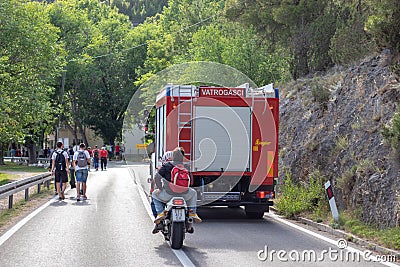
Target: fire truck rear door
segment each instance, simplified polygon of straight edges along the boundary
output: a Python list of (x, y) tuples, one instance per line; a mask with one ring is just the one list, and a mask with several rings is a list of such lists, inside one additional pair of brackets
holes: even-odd
[(249, 107), (232, 107), (224, 106), (220, 107), (200, 106), (195, 106), (194, 115), (195, 115), (193, 131), (194, 140), (193, 171), (247, 171), (251, 171), (251, 112)]

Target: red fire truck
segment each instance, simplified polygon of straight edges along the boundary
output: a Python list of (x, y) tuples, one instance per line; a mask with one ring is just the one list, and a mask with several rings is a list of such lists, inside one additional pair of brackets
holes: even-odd
[[(155, 159), (159, 159), (166, 151), (170, 151), (179, 146), (185, 149), (185, 160), (194, 182), (193, 187), (198, 191), (198, 205), (225, 206), (233, 207), (244, 206), (247, 216), (253, 218), (261, 218), (273, 203), (275, 180), (278, 175), (278, 141), (279, 99), (278, 90), (269, 85), (259, 88), (252, 88), (245, 84), (236, 88), (184, 85), (173, 85), (169, 84), (157, 95), (156, 103)], [(159, 167), (160, 161), (156, 160), (155, 168)]]

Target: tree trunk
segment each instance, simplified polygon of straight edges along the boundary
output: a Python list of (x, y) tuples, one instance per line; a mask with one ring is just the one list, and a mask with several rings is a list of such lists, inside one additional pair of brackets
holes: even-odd
[(83, 142), (86, 146), (87, 147), (89, 146), (86, 135), (84, 126), (81, 125), (83, 124), (79, 124), (78, 128), (79, 130), (79, 132), (82, 138)]
[(27, 145), (28, 155), (28, 164), (33, 164), (37, 163), (36, 147), (36, 143), (32, 141), (28, 141), (26, 145)]
[(2, 142), (0, 145), (0, 165), (5, 165), (4, 160), (3, 153), (4, 149), (4, 145)]
[(76, 123), (73, 128), (70, 124), (66, 124), (67, 128), (72, 132), (73, 136), (74, 140), (73, 138), (73, 143), (76, 144), (77, 144), (78, 140), (77, 130)]

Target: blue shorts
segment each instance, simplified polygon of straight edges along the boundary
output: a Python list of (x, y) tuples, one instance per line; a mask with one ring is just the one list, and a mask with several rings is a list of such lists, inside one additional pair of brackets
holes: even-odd
[(81, 169), (76, 171), (76, 180), (77, 182), (81, 182), (86, 183), (88, 175), (88, 170), (86, 169)]

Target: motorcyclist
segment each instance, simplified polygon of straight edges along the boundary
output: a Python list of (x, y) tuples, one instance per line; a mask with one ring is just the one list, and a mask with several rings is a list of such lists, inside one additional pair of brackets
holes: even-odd
[[(152, 194), (153, 199), (157, 213), (158, 214), (155, 220), (154, 219), (155, 226), (152, 232), (154, 234), (161, 230), (162, 228), (160, 224), (161, 221), (166, 218), (167, 213), (164, 209), (164, 203), (166, 203), (174, 196), (176, 196), (169, 187), (169, 182), (171, 182), (171, 171), (175, 165), (183, 163), (184, 151), (182, 147), (178, 147), (173, 150), (172, 157), (173, 161), (168, 162), (160, 168), (154, 176), (157, 188)], [(188, 191), (178, 195), (184, 198), (188, 206), (189, 210), (189, 215), (194, 221), (198, 223), (202, 221), (196, 212), (197, 192), (192, 188), (188, 188)]]
[[(172, 151), (168, 151), (167, 150), (161, 158), (161, 162), (163, 166), (164, 165), (168, 162), (172, 161), (172, 156), (173, 152)], [(155, 203), (154, 205), (153, 196), (151, 199), (151, 207), (154, 218), (156, 218), (158, 214), (155, 208)], [(156, 186), (155, 181), (152, 177), (150, 180), (151, 185), (150, 186), (150, 194), (152, 194), (155, 189), (156, 191)]]

